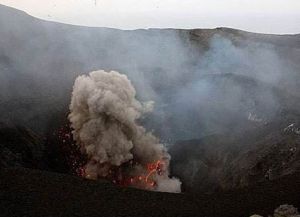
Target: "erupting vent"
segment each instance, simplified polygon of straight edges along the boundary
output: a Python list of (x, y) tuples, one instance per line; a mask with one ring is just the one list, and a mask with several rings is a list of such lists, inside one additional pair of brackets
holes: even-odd
[[(75, 172), (79, 175), (91, 179), (106, 178), (116, 184), (124, 186), (133, 186), (139, 188), (150, 190), (170, 192), (180, 192), (181, 183), (178, 179), (169, 177), (169, 168), (170, 156), (165, 148), (154, 135), (141, 126), (136, 122), (142, 115), (152, 110), (153, 102), (141, 103), (135, 97), (136, 93), (134, 88), (126, 76), (115, 72), (95, 71), (86, 76), (80, 76), (76, 79), (73, 90), (69, 118), (71, 125), (63, 127), (59, 132), (59, 136), (62, 144), (70, 149), (70, 164)], [(80, 153), (84, 157), (79, 157), (77, 153)]]

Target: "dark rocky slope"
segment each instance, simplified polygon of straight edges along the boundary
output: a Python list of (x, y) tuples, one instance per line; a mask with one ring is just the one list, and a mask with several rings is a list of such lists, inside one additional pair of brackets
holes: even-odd
[(232, 138), (222, 135), (212, 135), (198, 140), (180, 141), (170, 149), (172, 160), (171, 167), (173, 175), (180, 177), (182, 179), (184, 189), (188, 192), (212, 192), (227, 189), (235, 189), (247, 186), (253, 186), (261, 182), (268, 180), (276, 180), (288, 174), (300, 173), (300, 136), (293, 133), (286, 133), (282, 132), (273, 132), (262, 138), (247, 144), (247, 137), (237, 138)]
[[(203, 83), (210, 83), (211, 87), (210, 91), (199, 91), (197, 98), (193, 99), (192, 110), (185, 111), (184, 107), (185, 103), (179, 104), (169, 109), (169, 113), (171, 126), (178, 130), (186, 130), (190, 132), (198, 130), (198, 135), (204, 134), (200, 139), (182, 140), (170, 147), (170, 153), (172, 157), (171, 167), (173, 173), (181, 178), (187, 191), (205, 191), (209, 192), (220, 189), (229, 189), (254, 184), (267, 178), (275, 179), (283, 175), (292, 173), (300, 170), (300, 131), (299, 98), (288, 93), (278, 88), (248, 77), (229, 74), (221, 75), (205, 75), (199, 81), (199, 87)], [(172, 117), (177, 117), (183, 113), (191, 116), (189, 121), (177, 126), (172, 122)], [(202, 121), (210, 124), (205, 128), (201, 127)], [(193, 121), (196, 114), (199, 118), (199, 122)], [(290, 124), (294, 126), (289, 128)]]
[(0, 123), (0, 168), (11, 167), (28, 167), (26, 168), (44, 169), (46, 166), (44, 156), (45, 158), (45, 148), (43, 139), (42, 139), (32, 131), (24, 127), (12, 126), (8, 124)]
[(1, 216), (22, 216), (35, 217), (42, 216), (46, 217), (55, 216), (126, 216), (130, 217), (139, 216), (156, 216), (190, 216), (225, 217), (244, 217), (256, 213), (266, 216), (272, 213), (275, 208), (282, 204), (292, 204), (298, 208), (300, 205), (300, 176), (297, 174), (286, 176), (279, 180), (261, 183), (253, 187), (249, 188), (232, 191), (216, 193), (211, 195), (199, 194), (174, 194), (151, 192), (128, 188), (120, 188), (101, 181), (90, 181), (75, 177), (59, 174), (26, 169), (7, 169), (0, 171), (0, 204)]

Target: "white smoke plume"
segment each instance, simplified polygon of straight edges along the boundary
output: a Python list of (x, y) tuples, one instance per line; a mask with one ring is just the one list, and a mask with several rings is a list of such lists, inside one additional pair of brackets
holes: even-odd
[(180, 192), (181, 182), (177, 179), (173, 178), (169, 178), (169, 165), (170, 157), (166, 149), (152, 133), (146, 131), (144, 127), (138, 124), (138, 120), (146, 113), (151, 111), (153, 107), (153, 102), (141, 103), (136, 98), (136, 93), (135, 89), (126, 75), (123, 75), (115, 71), (107, 72), (101, 70), (92, 72), (88, 76), (84, 75), (80, 76), (76, 79), (73, 89), (69, 118), (73, 132), (73, 137), (77, 144), (81, 146), (81, 151), (88, 156), (88, 162), (85, 167), (85, 175), (87, 178), (96, 179), (100, 177), (111, 179), (116, 182), (147, 189), (168, 192)]

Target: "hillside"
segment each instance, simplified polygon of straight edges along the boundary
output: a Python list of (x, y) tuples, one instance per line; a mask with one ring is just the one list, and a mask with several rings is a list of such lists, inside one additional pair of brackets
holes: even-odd
[(106, 216), (128, 216), (132, 217), (137, 216), (189, 216), (228, 217), (242, 217), (257, 213), (263, 215), (272, 214), (274, 209), (281, 204), (292, 204), (299, 207), (300, 205), (299, 195), (300, 191), (300, 177), (298, 173), (292, 176), (287, 176), (275, 182), (270, 182), (262, 183), (252, 188), (218, 193), (211, 195), (196, 194), (192, 195), (184, 194), (174, 194), (150, 192), (127, 188), (120, 188), (105, 182), (99, 181), (90, 181), (75, 177), (59, 174), (26, 169), (11, 169), (0, 171), (0, 188), (1, 192), (0, 197), (0, 205), (1, 215), (6, 216), (78, 216), (93, 216), (97, 215)]
[(282, 131), (278, 132), (273, 132), (268, 134), (262, 138), (256, 137), (255, 141), (250, 137), (249, 139), (244, 137), (239, 138), (229, 137), (222, 135), (212, 135), (196, 140), (180, 141), (169, 150), (172, 157), (171, 169), (173, 175), (180, 177), (183, 182), (184, 190), (188, 192), (203, 192), (210, 193), (221, 190), (228, 189), (235, 189), (242, 188), (246, 186), (254, 186), (259, 183), (269, 180), (276, 180), (289, 174), (299, 173), (300, 169), (300, 145), (299, 136), (291, 132), (287, 133)]

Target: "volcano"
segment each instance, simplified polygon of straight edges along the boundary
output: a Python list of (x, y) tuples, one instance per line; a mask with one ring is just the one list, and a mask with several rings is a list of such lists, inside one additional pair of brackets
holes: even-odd
[[(1, 211), (6, 216), (95, 216), (249, 216), (253, 214), (270, 215), (280, 205), (289, 204), (299, 208), (300, 130), (300, 35), (278, 35), (258, 34), (227, 28), (205, 29), (155, 29), (127, 31), (107, 28), (95, 28), (69, 25), (41, 20), (12, 8), (0, 6), (0, 142), (0, 185)], [(178, 194), (144, 191), (158, 190), (158, 186), (171, 187), (172, 176), (182, 181), (182, 193)], [(76, 77), (85, 81), (77, 83), (74, 87)], [(113, 74), (117, 79), (107, 79)]]

